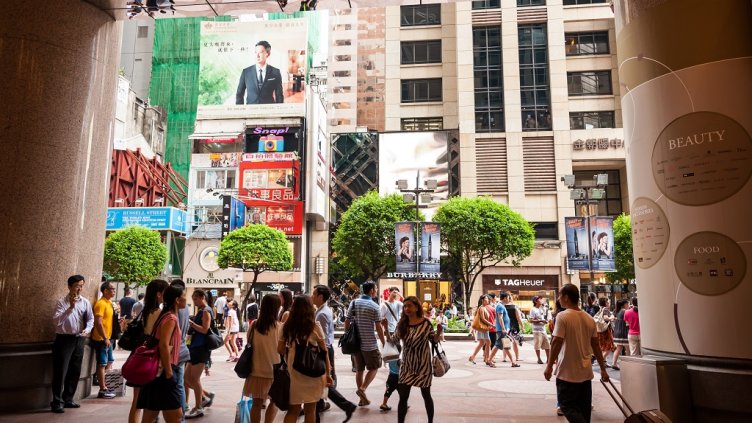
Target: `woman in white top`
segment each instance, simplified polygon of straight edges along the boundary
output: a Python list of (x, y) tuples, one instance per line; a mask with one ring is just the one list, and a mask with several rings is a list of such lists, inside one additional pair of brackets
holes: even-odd
[[(274, 294), (270, 294), (263, 297), (260, 307), (258, 319), (253, 322), (249, 328), (247, 337), (248, 341), (253, 347), (252, 369), (251, 374), (245, 381), (242, 394), (253, 397), (253, 403), (251, 411), (251, 423), (260, 423), (262, 406), (266, 399), (273, 380), (273, 365), (280, 363), (280, 356), (276, 349), (282, 324), (277, 320), (277, 314), (281, 304), (279, 296)], [(265, 422), (272, 423), (276, 414), (276, 409), (267, 408), (265, 415)]]
[[(144, 336), (151, 335), (152, 331), (161, 311), (160, 306), (163, 301), (163, 294), (168, 285), (167, 281), (156, 279), (150, 282), (147, 286), (144, 301), (144, 305), (142, 311), (133, 319), (141, 319), (144, 325)], [(140, 386), (127, 384), (134, 388), (134, 393), (128, 420), (129, 423), (137, 423), (141, 421), (141, 409), (137, 408), (137, 401), (140, 391)]]
[(224, 323), (228, 333), (225, 337), (224, 344), (230, 355), (227, 361), (237, 361), (239, 356), (236, 340), (239, 330), (239, 322), (237, 312), (237, 301), (231, 300), (227, 302), (228, 310)]

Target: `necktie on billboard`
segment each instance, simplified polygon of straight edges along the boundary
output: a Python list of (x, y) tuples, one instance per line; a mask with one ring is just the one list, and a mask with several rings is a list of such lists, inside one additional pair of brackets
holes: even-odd
[(260, 90), (263, 84), (263, 70), (259, 69), (258, 81), (258, 86), (259, 90)]

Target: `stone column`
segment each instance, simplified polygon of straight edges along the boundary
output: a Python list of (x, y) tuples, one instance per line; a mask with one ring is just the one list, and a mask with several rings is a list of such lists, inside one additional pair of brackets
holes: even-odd
[(749, 220), (752, 192), (752, 4), (747, 0), (704, 1), (700, 0), (616, 0), (615, 7), (619, 70), (622, 93), (623, 126), (627, 142), (627, 161), (643, 353), (681, 358), (688, 361), (694, 414), (699, 421), (733, 421), (752, 418), (747, 386), (752, 382), (752, 340), (749, 336), (749, 300), (752, 296), (752, 225)]
[[(89, 2), (81, 0), (62, 1), (26, 0), (7, 5), (0, 16), (0, 143), (0, 247), (0, 375), (0, 411), (49, 407), (51, 374), (51, 342), (55, 335), (51, 319), (55, 301), (67, 293), (66, 279), (73, 274), (82, 274), (86, 277), (85, 296), (95, 300), (101, 275), (111, 139), (113, 126), (117, 71), (120, 50), (121, 24)], [(89, 355), (87, 351), (78, 395), (88, 395), (91, 388)]]

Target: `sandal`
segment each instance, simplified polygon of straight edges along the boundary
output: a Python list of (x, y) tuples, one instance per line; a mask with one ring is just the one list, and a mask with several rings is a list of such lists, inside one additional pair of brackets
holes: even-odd
[(380, 410), (386, 412), (391, 410), (392, 408), (390, 406), (383, 404), (379, 406), (379, 408)]
[(515, 363), (510, 366), (514, 368), (518, 367), (521, 367), (521, 365), (516, 363)]
[(471, 363), (475, 365), (476, 363), (474, 359), (470, 358), (468, 358), (468, 362)]
[(485, 363), (487, 364), (486, 365), (490, 367), (495, 368), (497, 367), (493, 361), (489, 361)]

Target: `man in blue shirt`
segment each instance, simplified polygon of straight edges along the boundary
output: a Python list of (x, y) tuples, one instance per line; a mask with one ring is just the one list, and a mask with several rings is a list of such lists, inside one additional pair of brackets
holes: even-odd
[[(495, 355), (498, 350), (503, 350), (503, 357), (508, 357), (511, 362), (511, 367), (520, 367), (520, 366), (513, 357), (511, 353), (512, 342), (507, 336), (511, 324), (508, 312), (502, 301), (496, 300), (495, 308), (496, 312), (496, 323), (497, 339), (491, 354), (489, 361), (493, 364)], [(502, 293), (500, 296), (502, 299), (509, 295), (508, 293)]]
[[(345, 332), (349, 329), (351, 322), (356, 322), (361, 344), (361, 350), (352, 355), (355, 361), (357, 389), (356, 393), (360, 399), (359, 406), (368, 406), (370, 402), (365, 394), (366, 389), (374, 379), (381, 365), (381, 358), (376, 337), (376, 333), (383, 346), (385, 338), (381, 323), (382, 319), (379, 304), (373, 299), (377, 295), (375, 283), (370, 281), (364, 283), (361, 288), (364, 295), (351, 302), (345, 324)], [(367, 374), (363, 374), (367, 368)]]

